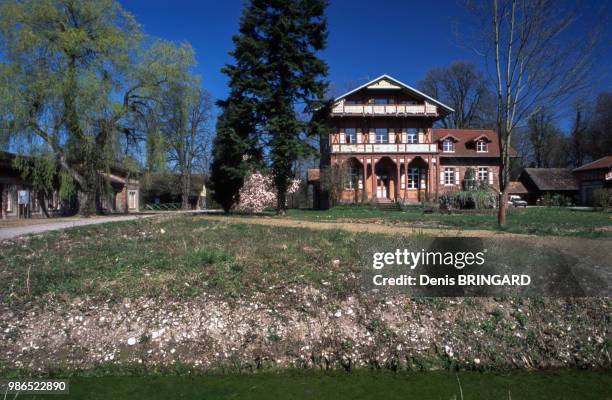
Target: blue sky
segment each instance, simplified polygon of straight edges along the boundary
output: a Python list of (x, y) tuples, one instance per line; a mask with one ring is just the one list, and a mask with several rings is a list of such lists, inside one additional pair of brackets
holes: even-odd
[[(467, 60), (479, 64), (484, 61), (473, 51), (463, 46), (457, 31), (463, 31), (461, 24), (465, 21), (466, 14), (461, 0), (433, 0), (428, 1), (390, 0), (367, 1), (355, 0), (332, 0), (328, 11), (329, 33), (328, 47), (321, 55), (330, 65), (330, 80), (340, 91), (352, 83), (361, 83), (385, 73), (414, 86), (431, 67), (444, 66), (455, 60)], [(232, 61), (228, 53), (233, 48), (231, 37), (237, 32), (243, 1), (239, 0), (214, 1), (210, 0), (122, 0), (123, 7), (135, 15), (147, 34), (174, 41), (188, 41), (195, 48), (198, 64), (196, 72), (202, 76), (204, 87), (211, 91), (215, 99), (223, 98), (227, 93), (227, 79), (220, 72), (221, 66)], [(601, 46), (597, 74), (603, 74), (596, 91), (612, 90), (610, 73), (612, 62), (612, 52), (609, 45), (612, 41), (612, 34), (609, 28), (602, 39), (608, 46)], [(597, 1), (583, 1), (581, 8), (580, 22), (575, 29), (580, 30), (597, 21), (603, 14), (609, 14), (611, 8), (609, 2)]]

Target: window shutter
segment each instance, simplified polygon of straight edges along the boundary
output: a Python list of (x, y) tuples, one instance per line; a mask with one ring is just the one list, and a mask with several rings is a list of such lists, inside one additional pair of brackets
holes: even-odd
[(343, 128), (340, 133), (339, 142), (341, 144), (345, 143), (345, 132)]
[(493, 185), (493, 173), (490, 169), (488, 172), (489, 185)]
[(458, 185), (459, 185), (459, 168), (457, 167), (455, 167), (455, 184)]
[(444, 171), (441, 171), (440, 174), (440, 184), (444, 184), (445, 183), (444, 180)]

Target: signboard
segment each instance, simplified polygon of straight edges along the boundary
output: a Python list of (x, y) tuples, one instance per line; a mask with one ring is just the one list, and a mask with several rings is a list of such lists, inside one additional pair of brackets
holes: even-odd
[(19, 190), (18, 193), (18, 205), (27, 205), (29, 204), (30, 196), (29, 191), (25, 190)]

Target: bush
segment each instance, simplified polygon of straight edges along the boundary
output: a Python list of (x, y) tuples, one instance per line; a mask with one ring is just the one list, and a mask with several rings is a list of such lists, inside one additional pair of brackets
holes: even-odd
[(440, 208), (444, 210), (459, 209), (488, 209), (497, 208), (498, 204), (498, 198), (495, 192), (486, 190), (464, 190), (443, 194), (439, 200)]
[(549, 207), (562, 207), (571, 206), (573, 203), (571, 197), (562, 195), (556, 193), (551, 195), (550, 193), (545, 193), (541, 200), (542, 205)]
[(602, 188), (594, 190), (593, 195), (595, 205), (602, 208), (604, 211), (608, 211), (612, 210), (612, 188)]

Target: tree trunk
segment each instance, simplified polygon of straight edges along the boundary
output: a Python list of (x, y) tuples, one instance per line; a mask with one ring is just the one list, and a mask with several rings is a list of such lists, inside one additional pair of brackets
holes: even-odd
[(88, 190), (79, 189), (78, 194), (78, 204), (79, 208), (78, 210), (78, 214), (87, 217), (93, 214), (94, 206), (94, 202), (95, 196)]
[(280, 187), (277, 191), (277, 200), (276, 215), (281, 216), (285, 216), (286, 214), (286, 190), (281, 189)]
[(500, 227), (505, 227), (506, 223), (506, 218), (508, 202), (508, 195), (507, 190), (505, 190), (499, 193), (499, 199), (498, 222), (498, 223)]
[(181, 207), (182, 210), (189, 210), (189, 204), (190, 182), (190, 178), (188, 174), (183, 173), (181, 179), (182, 180), (181, 185), (182, 191), (181, 198), (182, 202)]

